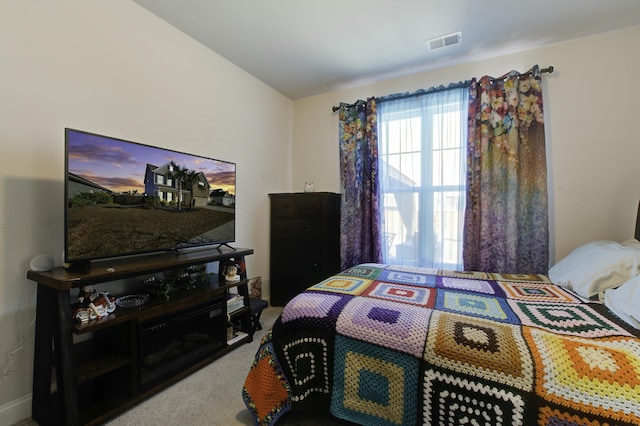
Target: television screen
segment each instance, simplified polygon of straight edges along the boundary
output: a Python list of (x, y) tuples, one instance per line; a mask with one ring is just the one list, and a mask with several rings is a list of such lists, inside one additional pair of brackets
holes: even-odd
[(233, 163), (72, 129), (65, 129), (66, 156), (65, 219), (65, 240), (64, 257), (66, 263), (71, 263), (138, 254), (174, 250), (233, 242), (235, 238), (235, 225), (236, 165)]

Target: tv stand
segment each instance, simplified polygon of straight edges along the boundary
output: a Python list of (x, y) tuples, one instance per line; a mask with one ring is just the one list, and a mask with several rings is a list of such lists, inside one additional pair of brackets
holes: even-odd
[[(46, 272), (27, 271), (27, 278), (38, 283), (37, 292), (32, 411), (32, 417), (40, 425), (98, 425), (192, 373), (244, 343), (252, 342), (253, 335), (246, 270), (241, 273), (239, 282), (225, 282), (220, 267), (225, 261), (244, 262), (245, 257), (254, 253), (252, 249), (219, 247), (185, 253), (166, 253), (92, 263), (90, 270), (82, 271), (58, 267)], [(86, 286), (98, 286), (112, 281), (135, 278), (137, 283), (151, 274), (162, 272), (182, 277), (191, 273), (207, 280), (170, 295), (168, 300), (163, 296), (152, 298), (141, 306), (128, 309), (120, 308), (106, 317), (83, 323), (72, 320), (75, 298), (71, 291)], [(181, 340), (188, 343), (189, 350), (163, 364), (162, 360), (168, 353), (165, 349)], [(244, 306), (227, 313), (227, 295), (235, 291), (244, 298)], [(201, 266), (218, 261), (218, 273), (206, 274)], [(235, 324), (235, 337), (228, 337), (227, 317)], [(194, 334), (204, 343), (194, 348), (192, 344)], [(132, 289), (131, 294), (140, 293)]]
[(80, 261), (75, 261), (66, 265), (65, 268), (66, 270), (72, 273), (88, 274), (91, 269), (91, 261), (89, 260), (84, 260)]
[(230, 249), (235, 251), (236, 249), (228, 244), (226, 243), (222, 243), (220, 244), (215, 248), (219, 249), (223, 247), (226, 247)]

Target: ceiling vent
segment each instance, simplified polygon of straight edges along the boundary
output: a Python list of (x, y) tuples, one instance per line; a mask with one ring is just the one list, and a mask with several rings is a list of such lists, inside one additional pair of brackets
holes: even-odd
[(442, 36), (427, 40), (426, 41), (427, 46), (429, 50), (433, 50), (454, 45), (461, 43), (462, 39), (462, 32), (460, 31), (458, 32)]

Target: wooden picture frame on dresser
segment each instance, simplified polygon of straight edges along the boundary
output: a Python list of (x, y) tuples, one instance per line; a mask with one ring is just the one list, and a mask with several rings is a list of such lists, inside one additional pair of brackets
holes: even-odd
[(305, 193), (275, 193), (269, 194), (271, 206), (270, 215), (270, 300), (272, 306), (283, 306), (294, 297), (308, 287), (340, 271), (340, 194), (329, 192), (307, 192)]

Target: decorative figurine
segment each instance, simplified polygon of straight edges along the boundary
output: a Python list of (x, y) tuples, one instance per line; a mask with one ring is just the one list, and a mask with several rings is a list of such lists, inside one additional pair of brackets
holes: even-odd
[(226, 282), (236, 282), (240, 281), (240, 277), (238, 274), (238, 269), (237, 265), (233, 264), (230, 264), (225, 267), (223, 271), (223, 274)]
[(90, 286), (84, 286), (79, 290), (78, 299), (79, 304), (84, 307), (88, 307), (90, 303), (94, 301), (98, 295), (97, 291)]

